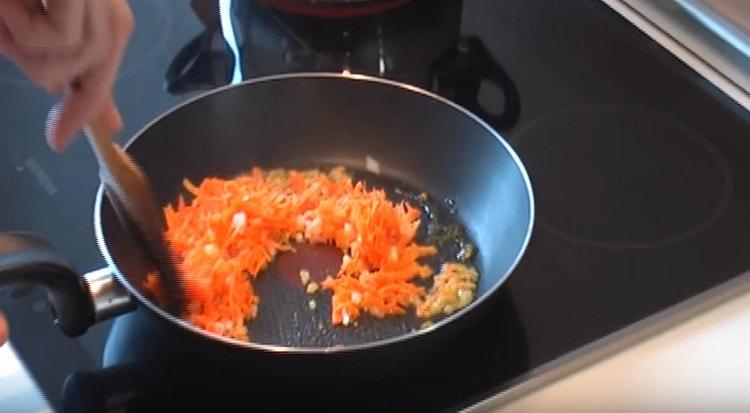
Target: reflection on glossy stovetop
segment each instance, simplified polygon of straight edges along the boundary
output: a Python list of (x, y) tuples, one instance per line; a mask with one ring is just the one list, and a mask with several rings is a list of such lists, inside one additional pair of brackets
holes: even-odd
[[(401, 407), (449, 410), (472, 403), (504, 387), (528, 371), (742, 273), (750, 264), (743, 242), (750, 227), (750, 166), (750, 115), (604, 5), (596, 1), (490, 0), (415, 0), (394, 10), (355, 18), (314, 18), (288, 14), (251, 1), (210, 1), (179, 2), (131, 0), (137, 27), (116, 91), (127, 126), (118, 139), (124, 141), (161, 112), (201, 92), (230, 82), (275, 73), (302, 71), (348, 71), (388, 77), (435, 91), (473, 110), (504, 134), (526, 164), (536, 193), (537, 222), (527, 254), (483, 319), (423, 373), (432, 380), (414, 380), (409, 393), (383, 382), (382, 406), (398, 401)], [(92, 202), (96, 186), (95, 161), (81, 141), (60, 157), (49, 152), (41, 138), (44, 115), (52, 100), (28, 82), (8, 63), (0, 60), (0, 118), (4, 119), (0, 151), (1, 230), (24, 229), (44, 233), (82, 272), (103, 265), (92, 236)], [(37, 293), (13, 300), (3, 296), (0, 304), (11, 320), (16, 348), (53, 404), (59, 405), (63, 379), (74, 371), (98, 367), (110, 324), (100, 325), (80, 339), (71, 341), (55, 330)]]
[[(654, 111), (639, 111), (634, 108), (598, 105), (590, 107), (567, 108), (538, 118), (515, 133), (513, 142), (525, 156), (525, 164), (535, 172), (535, 187), (538, 193), (537, 202), (541, 211), (535, 222), (545, 230), (571, 242), (603, 249), (626, 250), (647, 250), (684, 242), (708, 229), (723, 216), (732, 196), (733, 180), (728, 163), (712, 143), (696, 131)], [(579, 206), (575, 208), (559, 208), (555, 206), (566, 203)], [(559, 180), (559, 170), (564, 170), (567, 179)]]

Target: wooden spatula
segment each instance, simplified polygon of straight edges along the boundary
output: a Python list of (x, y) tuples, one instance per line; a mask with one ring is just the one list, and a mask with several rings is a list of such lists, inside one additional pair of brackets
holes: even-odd
[[(143, 247), (148, 257), (159, 274), (161, 287), (166, 301), (166, 310), (177, 316), (181, 315), (185, 301), (184, 291), (176, 262), (169, 249), (163, 232), (165, 228), (164, 218), (146, 176), (126, 152), (113, 141), (109, 129), (99, 122), (92, 122), (84, 129), (88, 140), (97, 157), (100, 169), (100, 178), (105, 188), (105, 192), (122, 224), (136, 239)], [(47, 9), (47, 2), (40, 0), (23, 0), (24, 6), (33, 13), (44, 14)], [(70, 88), (77, 88), (76, 81)]]
[(99, 173), (106, 195), (112, 204), (118, 218), (123, 225), (143, 247), (144, 251), (158, 273), (161, 288), (164, 294), (166, 310), (177, 317), (181, 315), (185, 305), (185, 294), (177, 263), (169, 248), (164, 234), (165, 220), (146, 175), (125, 151), (113, 141), (109, 129), (101, 123), (91, 122), (85, 129), (85, 133), (99, 163)]

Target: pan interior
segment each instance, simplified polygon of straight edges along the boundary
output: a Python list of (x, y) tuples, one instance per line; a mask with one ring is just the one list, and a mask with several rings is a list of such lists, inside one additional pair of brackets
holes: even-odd
[[(325, 347), (338, 345), (361, 344), (410, 333), (422, 327), (425, 320), (415, 316), (413, 309), (402, 316), (379, 318), (364, 314), (351, 326), (332, 326), (331, 321), (331, 292), (323, 290), (310, 295), (305, 291), (299, 276), (301, 270), (308, 270), (312, 280), (320, 283), (328, 274), (336, 274), (341, 264), (342, 252), (333, 246), (300, 244), (296, 246), (296, 252), (281, 253), (270, 267), (252, 283), (261, 301), (256, 319), (247, 323), (249, 334), (253, 341), (268, 344), (307, 347)], [(425, 200), (420, 198), (421, 191), (397, 181), (365, 171), (354, 171), (354, 178), (368, 183), (368, 187), (383, 188), (391, 200), (408, 202), (422, 211), (421, 225), (416, 238), (417, 243), (436, 245), (439, 251), (435, 256), (421, 260), (438, 272), (441, 263), (449, 260), (456, 261), (459, 254), (471, 241), (465, 233), (455, 211), (451, 208), (452, 200), (429, 197)], [(429, 290), (433, 280), (418, 279), (414, 282)], [(456, 234), (447, 239), (445, 234), (450, 231)], [(441, 236), (439, 244), (430, 241)], [(314, 309), (310, 308), (310, 301), (314, 301)], [(433, 318), (431, 322), (438, 322), (441, 318)]]
[[(398, 187), (408, 194), (427, 192), (441, 216), (453, 215), (465, 228), (467, 238), (478, 248), (475, 263), (480, 275), (475, 302), (454, 317), (472, 308), (505, 280), (525, 247), (532, 218), (531, 194), (526, 176), (516, 158), (489, 128), (455, 107), (433, 97), (393, 84), (340, 77), (290, 77), (240, 85), (202, 97), (167, 114), (138, 134), (127, 149), (148, 173), (161, 204), (176, 202), (183, 177), (195, 182), (209, 176), (232, 177), (249, 171), (253, 166), (299, 168), (343, 165), (370, 184), (383, 187), (391, 193)], [(292, 255), (281, 255), (254, 283), (260, 302), (258, 317), (247, 325), (253, 342), (294, 347), (327, 347), (367, 343), (409, 334), (423, 322), (412, 314), (380, 320), (363, 315), (355, 328), (330, 326), (330, 292), (315, 294), (316, 310), (309, 308), (310, 296), (292, 282), (301, 268), (309, 269), (313, 277), (320, 277), (340, 266), (340, 255), (329, 247), (310, 247)], [(106, 200), (100, 209), (102, 230), (108, 252), (126, 279), (126, 287), (140, 291), (146, 267), (144, 261), (119, 227)]]

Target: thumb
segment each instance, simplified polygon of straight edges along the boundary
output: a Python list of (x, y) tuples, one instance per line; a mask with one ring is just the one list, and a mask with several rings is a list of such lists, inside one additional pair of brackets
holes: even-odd
[(111, 94), (110, 94), (104, 103), (103, 108), (98, 117), (99, 122), (103, 124), (113, 133), (119, 132), (123, 127), (123, 120)]

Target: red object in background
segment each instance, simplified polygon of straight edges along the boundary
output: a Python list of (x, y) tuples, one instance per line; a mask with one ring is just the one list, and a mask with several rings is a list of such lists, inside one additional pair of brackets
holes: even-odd
[(261, 3), (285, 12), (316, 17), (339, 18), (345, 18), (369, 15), (383, 12), (398, 8), (412, 1), (413, 0), (379, 0), (346, 2), (340, 1), (320, 1), (298, 0), (257, 0)]

